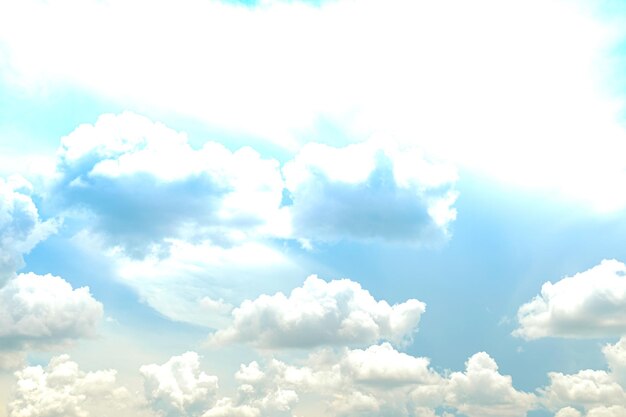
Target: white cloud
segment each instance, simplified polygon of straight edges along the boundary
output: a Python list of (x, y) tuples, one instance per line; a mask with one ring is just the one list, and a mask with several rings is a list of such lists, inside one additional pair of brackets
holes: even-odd
[(617, 343), (605, 345), (602, 350), (609, 365), (610, 371), (586, 369), (573, 374), (565, 374), (558, 372), (549, 372), (550, 384), (546, 387), (538, 390), (542, 402), (548, 409), (558, 410), (555, 417), (610, 417), (623, 415), (626, 404), (626, 391), (624, 391), (624, 365), (626, 361), (625, 338), (621, 338)]
[(26, 254), (40, 242), (56, 231), (57, 223), (53, 220), (41, 221), (38, 211), (31, 197), (32, 185), (19, 176), (11, 176), (7, 180), (0, 178), (0, 287), (15, 274), (16, 270), (23, 266), (22, 255)]
[(7, 355), (12, 358), (14, 363), (16, 353), (28, 349), (43, 350), (81, 338), (94, 336), (96, 327), (103, 315), (103, 305), (92, 297), (87, 287), (75, 289), (60, 277), (49, 275), (42, 276), (29, 273), (19, 275), (0, 289), (0, 345), (0, 357)]
[(129, 113), (118, 115), (102, 115), (94, 125), (82, 125), (64, 138), (58, 152), (57, 173), (50, 197), (60, 204), (76, 211), (85, 208), (94, 229), (104, 238), (108, 246), (120, 247), (125, 253), (141, 257), (154, 249), (167, 253), (167, 239), (184, 239), (190, 241), (200, 241), (208, 239), (226, 246), (259, 233), (272, 236), (283, 233), (274, 227), (281, 215), (279, 209), (282, 197), (283, 182), (277, 161), (263, 158), (247, 146), (233, 153), (215, 142), (208, 142), (200, 149), (193, 149), (187, 142), (186, 136), (144, 117)]
[[(88, 417), (92, 408), (98, 406), (99, 411), (97, 415), (101, 417), (113, 417), (127, 403), (131, 403), (127, 392), (124, 388), (116, 387), (116, 371), (112, 370), (89, 372), (81, 371), (76, 363), (71, 361), (66, 354), (52, 359), (46, 368), (39, 366), (28, 367), (16, 373), (17, 381), (15, 397), (9, 405), (9, 417)], [(101, 407), (105, 400), (108, 407)]]
[(415, 299), (391, 306), (385, 301), (376, 301), (371, 294), (357, 283), (346, 279), (327, 282), (311, 275), (301, 287), (295, 288), (287, 298), (282, 292), (271, 296), (263, 295), (254, 300), (246, 300), (232, 312), (233, 322), (230, 326), (213, 334), (210, 339), (212, 343), (221, 344), (232, 342), (246, 342), (262, 348), (295, 347), (309, 347), (321, 345), (354, 344), (367, 344), (383, 339), (389, 340), (401, 344), (410, 340), (418, 325), (421, 316), (425, 309), (425, 304)]
[(543, 401), (551, 408), (555, 408), (567, 406), (578, 406), (590, 409), (598, 406), (621, 405), (626, 405), (626, 394), (623, 389), (617, 382), (611, 374), (605, 371), (597, 370), (582, 370), (575, 374), (567, 375), (556, 372), (549, 372), (550, 384), (545, 390), (541, 390)]
[(218, 378), (200, 371), (199, 356), (194, 352), (188, 352), (182, 355), (173, 357), (162, 365), (155, 364), (141, 366), (140, 371), (143, 377), (146, 396), (152, 408), (161, 416), (168, 417), (199, 416), (210, 406), (215, 402), (215, 398), (218, 387)]
[(293, 201), (290, 208), (295, 236), (309, 240), (337, 240), (343, 238), (366, 240), (381, 239), (404, 242), (433, 242), (447, 236), (449, 223), (456, 218), (456, 210), (452, 208), (457, 194), (450, 188), (456, 179), (455, 169), (427, 161), (416, 148), (401, 149), (379, 142), (371, 141), (340, 148), (314, 143), (304, 146), (295, 157), (284, 166), (283, 171), (287, 188)]
[(265, 1), (255, 8), (216, 1), (186, 0), (177, 2), (108, 0), (47, 2), (18, 0), (2, 2), (0, 13), (0, 39), (5, 78), (32, 91), (55, 89), (60, 85), (71, 85), (122, 103), (186, 115), (228, 132), (249, 134), (294, 147), (310, 138), (310, 131), (327, 122), (357, 141), (375, 132), (402, 142), (416, 142), (468, 168), (511, 183), (551, 190), (606, 210), (625, 206), (625, 194), (614, 192), (625, 184), (623, 127), (618, 120), (622, 102), (606, 93), (607, 75), (622, 72), (610, 58), (610, 48), (624, 35), (617, 24), (602, 20), (594, 2), (543, 1), (503, 2), (492, 0), (444, 3), (403, 0), (328, 1), (316, 6), (299, 2)]
[(519, 328), (514, 331), (513, 335), (529, 339), (535, 339), (545, 337), (563, 337), (578, 338), (612, 336), (619, 336), (626, 333), (626, 265), (615, 260), (604, 260), (598, 265), (588, 270), (563, 279), (555, 283), (547, 282), (542, 286), (541, 294), (519, 308), (518, 313)]
[(527, 412), (535, 407), (536, 399), (533, 394), (518, 391), (512, 386), (512, 377), (499, 374), (497, 364), (486, 352), (479, 352), (467, 360), (465, 373), (455, 372), (450, 375), (446, 396), (446, 402), (457, 409), (462, 413), (470, 417), (505, 417), (526, 416)]

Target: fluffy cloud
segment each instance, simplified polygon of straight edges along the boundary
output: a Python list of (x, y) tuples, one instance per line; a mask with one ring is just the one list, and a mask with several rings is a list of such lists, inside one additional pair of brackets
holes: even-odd
[(457, 409), (462, 413), (470, 417), (522, 417), (535, 406), (536, 399), (534, 395), (518, 391), (512, 386), (512, 380), (510, 376), (502, 375), (498, 372), (498, 367), (495, 361), (485, 352), (481, 352), (472, 356), (466, 363), (466, 369), (465, 373), (457, 372), (450, 374), (446, 397), (446, 402)]
[(27, 349), (45, 349), (77, 339), (94, 335), (96, 326), (101, 320), (103, 313), (103, 306), (92, 297), (87, 287), (74, 289), (62, 278), (50, 275), (41, 276), (31, 273), (19, 275), (7, 283), (0, 291), (0, 357), (5, 354), (15, 358), (15, 353)]
[(615, 260), (604, 260), (598, 265), (588, 270), (563, 279), (554, 284), (549, 281), (542, 286), (541, 294), (519, 308), (518, 313), (519, 328), (513, 332), (514, 335), (528, 339), (535, 339), (545, 337), (560, 337), (579, 338), (613, 336), (619, 336), (626, 333), (626, 265)]
[(166, 417), (198, 416), (215, 402), (215, 395), (218, 388), (218, 378), (200, 371), (199, 356), (194, 352), (188, 352), (182, 355), (170, 358), (164, 365), (145, 365), (139, 368), (144, 380), (145, 394), (152, 408), (157, 411), (159, 415)]
[(293, 201), (291, 208), (294, 234), (301, 238), (317, 240), (335, 240), (345, 238), (364, 240), (381, 239), (404, 242), (430, 242), (448, 234), (448, 224), (456, 218), (456, 212), (452, 207), (457, 195), (450, 187), (456, 179), (456, 172), (451, 168), (428, 162), (417, 149), (400, 149), (373, 142), (339, 148), (318, 144), (307, 144), (283, 169), (287, 188)]
[[(621, 104), (604, 89), (607, 74), (623, 73), (605, 54), (624, 34), (618, 20), (603, 21), (596, 2), (541, 1), (501, 2), (492, 0), (435, 2), (401, 0), (329, 1), (316, 6), (300, 2), (265, 1), (253, 8), (219, 1), (183, 0), (173, 4), (163, 1), (123, 1), (45, 2), (23, 0), (3, 2), (0, 9), (0, 41), (5, 78), (34, 92), (68, 84), (116, 101), (185, 115), (230, 133), (243, 133), (293, 147), (310, 139), (310, 130), (322, 136), (339, 132), (359, 140), (375, 132), (408, 142), (417, 142), (471, 169), (514, 183), (554, 190), (605, 209), (624, 207), (624, 193), (615, 193), (626, 184), (623, 133), (620, 118)], [(173, 30), (163, 33), (164, 22)]]
[(6, 180), (0, 178), (0, 287), (9, 279), (14, 276), (16, 270), (23, 266), (22, 255), (27, 253), (38, 243), (56, 231), (57, 223), (53, 220), (41, 221), (38, 211), (31, 197), (32, 187), (27, 181), (14, 175)]
[(220, 144), (208, 142), (200, 149), (193, 149), (187, 142), (186, 136), (144, 117), (129, 113), (118, 115), (102, 115), (94, 125), (82, 125), (63, 139), (58, 153), (57, 176), (52, 195), (62, 206), (85, 211), (87, 216), (91, 216), (94, 229), (104, 237), (109, 246), (119, 246), (128, 254), (142, 256), (165, 245), (168, 238), (178, 238), (190, 241), (201, 241), (207, 239), (227, 245), (265, 228), (278, 216), (282, 196), (283, 182), (277, 161), (263, 159), (249, 147), (232, 152)]
[(550, 383), (547, 389), (542, 390), (542, 396), (544, 401), (548, 404), (550, 408), (556, 408), (566, 406), (575, 406), (584, 407), (588, 409), (599, 406), (620, 405), (626, 405), (626, 394), (621, 386), (617, 382), (610, 373), (598, 370), (584, 370), (572, 375), (566, 375), (556, 372), (549, 373)]
[(262, 348), (293, 347), (310, 347), (320, 345), (353, 344), (367, 344), (383, 339), (401, 343), (408, 341), (416, 330), (421, 316), (425, 309), (425, 304), (415, 299), (391, 306), (385, 301), (376, 301), (371, 294), (357, 283), (346, 279), (327, 282), (311, 275), (301, 287), (294, 289), (288, 297), (281, 292), (271, 296), (263, 295), (252, 301), (246, 300), (232, 312), (233, 322), (230, 327), (216, 332), (211, 338), (212, 343), (221, 344), (232, 342), (246, 342)]
[[(52, 359), (46, 368), (39, 366), (28, 367), (16, 373), (17, 381), (15, 396), (14, 400), (9, 404), (9, 417), (86, 417), (90, 415), (89, 410), (99, 403), (98, 416), (107, 417), (112, 417), (116, 415), (118, 407), (123, 408), (123, 403), (130, 403), (128, 393), (125, 389), (116, 386), (116, 371), (110, 370), (91, 372), (82, 372), (76, 363), (71, 361), (66, 354)], [(101, 406), (103, 401), (107, 401), (107, 408)]]

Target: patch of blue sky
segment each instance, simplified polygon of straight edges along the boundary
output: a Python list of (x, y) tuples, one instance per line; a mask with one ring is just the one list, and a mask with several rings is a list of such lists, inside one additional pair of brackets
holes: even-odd
[(443, 369), (462, 369), (467, 358), (478, 351), (486, 351), (496, 359), (503, 374), (512, 374), (514, 383), (520, 388), (530, 390), (546, 384), (548, 371), (573, 372), (584, 368), (603, 369), (606, 364), (599, 347), (608, 340), (581, 340), (547, 339), (528, 341), (513, 337), (510, 333), (516, 326), (516, 313), (518, 308), (539, 293), (543, 283), (560, 279), (590, 268), (606, 258), (626, 259), (626, 249), (621, 243), (626, 232), (626, 219), (622, 216), (596, 216), (557, 200), (550, 201), (546, 196), (504, 187), (493, 181), (472, 177), (466, 173), (458, 184), (460, 196), (456, 206), (460, 214), (452, 227), (453, 236), (450, 241), (436, 248), (418, 248), (402, 245), (341, 243), (319, 248), (315, 255), (337, 275), (357, 280), (378, 299), (386, 299), (392, 304), (412, 297), (428, 303), (414, 342), (408, 349), (411, 354), (431, 357), (433, 366)]

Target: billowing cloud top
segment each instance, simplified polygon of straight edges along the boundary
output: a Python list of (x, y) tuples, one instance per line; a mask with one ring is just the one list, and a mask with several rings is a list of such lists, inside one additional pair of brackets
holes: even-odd
[(301, 287), (294, 289), (288, 297), (281, 293), (270, 296), (263, 295), (253, 301), (247, 300), (232, 312), (233, 324), (225, 329), (217, 331), (210, 339), (212, 343), (221, 344), (232, 342), (246, 342), (262, 348), (275, 348), (286, 347), (301, 348), (322, 345), (336, 345), (340, 344), (357, 345), (368, 344), (383, 339), (401, 344), (409, 340), (416, 330), (425, 307), (424, 303), (413, 299), (391, 306), (385, 301), (376, 301), (368, 291), (363, 289), (358, 283), (346, 279), (327, 282), (315, 276), (309, 276)]
[(162, 365), (153, 364), (141, 366), (140, 372), (143, 376), (146, 396), (153, 409), (159, 411), (162, 416), (167, 417), (194, 416), (199, 415), (214, 403), (218, 384), (218, 379), (199, 370), (200, 366), (198, 354), (194, 352), (188, 352), (182, 355), (173, 357)]
[(626, 333), (626, 265), (616, 260), (604, 260), (598, 265), (588, 270), (563, 279), (554, 284), (547, 282), (542, 286), (541, 294), (519, 308), (518, 313), (519, 328), (514, 331), (513, 335), (529, 339), (548, 337), (587, 338), (592, 337), (620, 336)]

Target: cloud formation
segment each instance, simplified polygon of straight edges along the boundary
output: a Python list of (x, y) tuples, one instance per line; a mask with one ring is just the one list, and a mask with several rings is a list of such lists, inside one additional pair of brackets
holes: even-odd
[(618, 336), (626, 334), (626, 265), (616, 260), (603, 260), (600, 264), (586, 271), (562, 279), (554, 284), (550, 282), (543, 284), (540, 295), (519, 308), (518, 313), (519, 328), (514, 331), (513, 335), (528, 339), (547, 337), (583, 338)]
[(13, 176), (6, 179), (0, 178), (0, 287), (15, 275), (16, 271), (25, 265), (22, 256), (27, 253), (43, 240), (56, 231), (57, 227), (57, 222), (53, 220), (44, 221), (40, 218), (38, 210), (31, 197), (32, 185), (22, 177)]
[(315, 276), (309, 276), (302, 286), (295, 289), (287, 296), (280, 292), (273, 295), (262, 295), (254, 300), (246, 300), (232, 312), (233, 321), (230, 326), (213, 334), (210, 339), (215, 345), (236, 342), (249, 343), (260, 348), (304, 348), (323, 345), (357, 345), (368, 344), (384, 339), (399, 344), (409, 341), (416, 330), (425, 307), (424, 303), (413, 299), (391, 306), (385, 300), (377, 301), (356, 282), (345, 279), (327, 282)]

